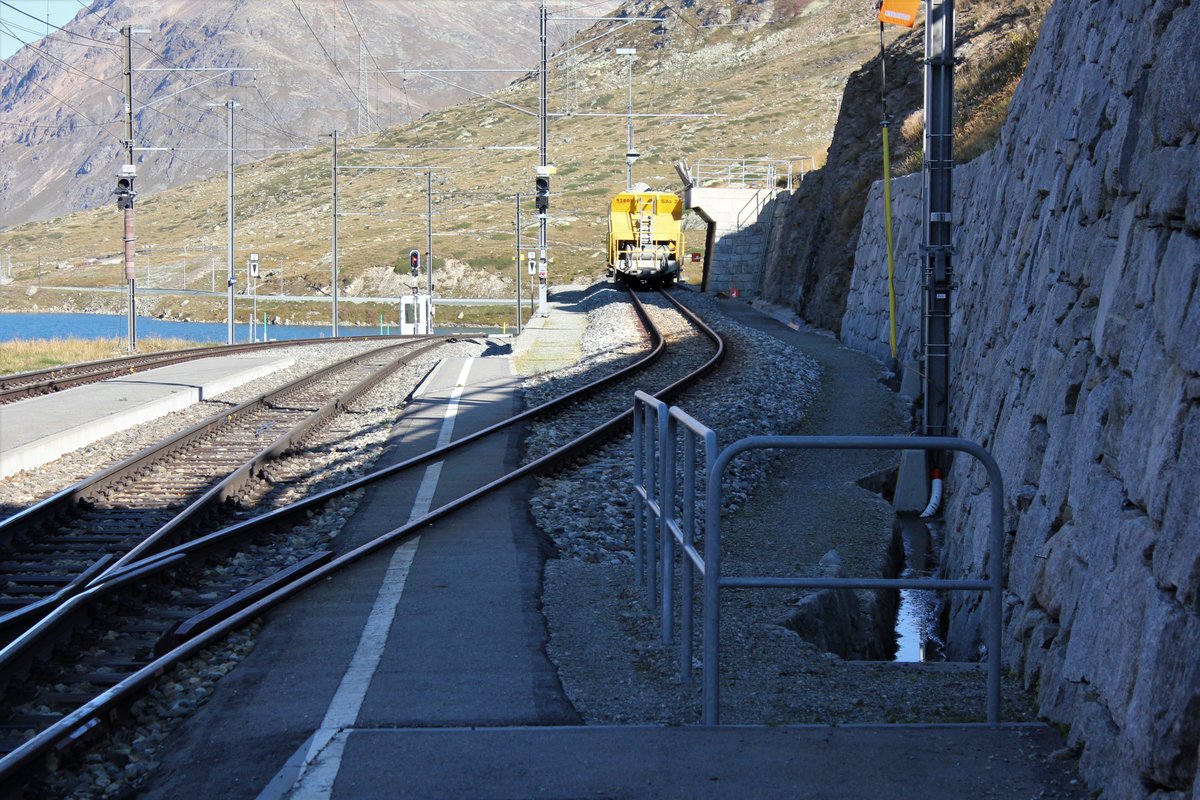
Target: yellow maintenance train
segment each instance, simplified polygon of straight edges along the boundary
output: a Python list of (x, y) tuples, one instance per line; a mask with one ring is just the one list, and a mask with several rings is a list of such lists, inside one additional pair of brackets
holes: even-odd
[(683, 200), (673, 193), (650, 191), (646, 184), (639, 183), (615, 196), (611, 201), (609, 217), (607, 275), (619, 279), (671, 284), (680, 276), (680, 257), (684, 251), (684, 236), (682, 230)]

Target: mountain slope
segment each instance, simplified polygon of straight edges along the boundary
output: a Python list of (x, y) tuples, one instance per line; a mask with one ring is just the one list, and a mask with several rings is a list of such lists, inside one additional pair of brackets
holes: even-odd
[[(493, 2), (360, 0), (96, 0), (59, 33), (21, 49), (0, 70), (0, 222), (5, 226), (103, 204), (109, 199), (124, 139), (123, 25), (149, 30), (133, 37), (135, 136), (138, 145), (174, 149), (139, 153), (139, 192), (144, 195), (223, 171), (227, 144), (225, 110), (207, 106), (234, 98), (243, 106), (236, 114), (235, 139), (242, 149), (237, 161), (262, 157), (268, 148), (312, 146), (333, 129), (359, 134), (412, 120), (470, 95), (434, 78), (379, 72), (398, 68), (481, 69), (535, 66), (538, 24), (536, 3), (508, 0)], [(436, 77), (480, 92), (501, 86), (520, 73), (460, 73)], [(232, 67), (256, 69), (228, 74), (192, 70)], [(553, 29), (556, 44), (569, 32), (561, 24)], [(591, 10), (602, 12), (617, 4), (606, 0)]]
[[(709, 0), (692, 4), (632, 2), (620, 10), (633, 15), (664, 13), (663, 22), (602, 23), (575, 38), (592, 42), (552, 59), (549, 77), (549, 153), (558, 170), (553, 179), (550, 219), (551, 279), (555, 284), (602, 274), (607, 198), (624, 187), (629, 63), (617, 48), (637, 47), (632, 65), (635, 147), (642, 153), (634, 177), (662, 189), (679, 188), (671, 162), (704, 158), (822, 159), (830, 137), (846, 77), (879, 47), (871, 2), (747, 3)], [(525, 193), (524, 245), (532, 243), (532, 192), (537, 138), (537, 80), (528, 75), (488, 99), (477, 97), (409, 124), (345, 141), (338, 163), (346, 169), (339, 184), (339, 278), (343, 294), (394, 296), (402, 285), (391, 266), (412, 247), (426, 249), (426, 174), (395, 167), (430, 167), (433, 171), (435, 290), (441, 296), (512, 296), (515, 290), (513, 219), (516, 193)], [(330, 151), (327, 145), (302, 153), (276, 155), (236, 170), (238, 267), (245, 251), (259, 252), (274, 285), (289, 294), (322, 295), (331, 291)], [(42, 270), (41, 285), (122, 286), (116, 258), (120, 250), (120, 216), (107, 203), (100, 209), (0, 233), (0, 255), (13, 254), (15, 283), (0, 295), (8, 307), (120, 308), (123, 295), (23, 294), (37, 282), (36, 257), (55, 265)], [(209, 290), (214, 269), (224, 273), (226, 180), (221, 176), (160, 194), (138, 204), (139, 287), (196, 289), (201, 267)], [(147, 300), (146, 311), (223, 319), (223, 299)], [(272, 307), (269, 312), (285, 318), (319, 320), (329, 312), (313, 303), (307, 309)], [(388, 309), (354, 306), (344, 310), (371, 320)], [(690, 249), (701, 249), (703, 234), (689, 233)], [(387, 166), (389, 170), (349, 170), (351, 166)], [(353, 146), (425, 149), (352, 150)]]

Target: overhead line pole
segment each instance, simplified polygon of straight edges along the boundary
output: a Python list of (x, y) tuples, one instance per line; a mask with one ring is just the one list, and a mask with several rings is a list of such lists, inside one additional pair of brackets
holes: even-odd
[[(547, 175), (548, 160), (547, 91), (548, 48), (546, 0), (540, 0), (539, 27), (540, 56), (539, 79), (539, 176)], [(544, 316), (547, 312), (548, 258), (547, 225), (547, 210), (538, 209), (539, 311)]]
[(521, 241), (521, 193), (517, 191), (516, 196), (515, 218), (516, 272), (516, 334), (520, 335), (522, 327), (522, 277), (521, 272), (522, 264)]
[(234, 126), (234, 110), (242, 105), (233, 100), (229, 100), (224, 103), (208, 103), (209, 107), (223, 106), (227, 112), (227, 139), (228, 145), (227, 168), (227, 336), (227, 344), (235, 343), (235, 316), (234, 312), (236, 276), (235, 267), (235, 226), (234, 173), (235, 151)]
[(633, 188), (633, 165), (639, 155), (634, 150), (633, 138), (634, 140), (632, 80), (632, 65), (636, 52), (636, 48), (617, 48), (616, 53), (627, 57), (627, 78), (628, 92), (627, 115), (627, 149), (626, 154), (627, 190)]
[(227, 165), (227, 344), (235, 344), (235, 315), (234, 311), (236, 275), (235, 270), (235, 219), (234, 170), (235, 152), (234, 129), (234, 110), (241, 105), (232, 99), (223, 104), (227, 110), (227, 135), (229, 147)]
[(954, 252), (952, 237), (953, 110), (954, 47), (953, 0), (929, 0), (926, 7), (926, 36), (925, 87), (926, 121), (923, 192), (924, 218), (923, 254), (925, 259), (923, 304), (924, 308), (924, 434), (930, 436), (948, 436), (950, 352), (951, 293), (953, 282), (952, 257)]
[[(125, 276), (128, 288), (128, 316), (127, 329), (128, 349), (130, 353), (135, 352), (137, 343), (136, 322), (135, 230), (134, 196), (131, 196), (124, 209), (124, 231), (123, 235)], [(126, 134), (125, 138), (126, 160), (131, 181), (130, 186), (132, 191), (132, 174), (135, 169), (134, 156), (133, 107), (132, 82), (132, 26), (124, 26), (122, 30), (125, 38), (124, 57), (125, 100)]]
[(425, 333), (430, 336), (433, 332), (433, 218), (432, 201), (432, 169), (426, 172), (427, 182), (427, 244), (426, 259), (427, 281), (427, 294), (426, 329)]
[(332, 298), (332, 319), (331, 334), (333, 338), (337, 338), (339, 334), (338, 282), (339, 278), (338, 259), (338, 190), (337, 167), (337, 153), (338, 131), (334, 130), (332, 134), (333, 143), (332, 150), (332, 284), (331, 288)]

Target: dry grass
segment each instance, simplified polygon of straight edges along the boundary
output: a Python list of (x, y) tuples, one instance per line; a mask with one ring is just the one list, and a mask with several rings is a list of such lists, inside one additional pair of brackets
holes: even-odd
[(1014, 93), (1031, 55), (1038, 36), (1037, 29), (1025, 29), (1010, 36), (1003, 47), (989, 59), (965, 68), (957, 78), (957, 94), (956, 160), (963, 164), (991, 148), (998, 138)]
[[(118, 338), (90, 339), (67, 338), (44, 340), (19, 340), (0, 343), (0, 376), (121, 356), (127, 353), (126, 340)], [(182, 339), (151, 339), (139, 340), (139, 352), (156, 352), (189, 348), (198, 346), (196, 342)]]
[(911, 146), (919, 148), (924, 134), (924, 109), (918, 109), (907, 116), (901, 125), (900, 132), (904, 141)]
[[(967, 65), (956, 75), (954, 153), (956, 163), (966, 163), (990, 149), (997, 141), (1015, 91), (1035, 46), (1042, 16), (1037, 16), (1035, 24), (1012, 33), (986, 59)], [(923, 111), (917, 111), (906, 118), (900, 127), (902, 139), (914, 148), (896, 166), (892, 174), (897, 176), (919, 171), (923, 163), (922, 140), (924, 133)]]

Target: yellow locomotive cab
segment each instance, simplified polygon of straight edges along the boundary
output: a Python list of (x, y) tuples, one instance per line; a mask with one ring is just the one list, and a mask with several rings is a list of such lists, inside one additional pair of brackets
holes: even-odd
[(649, 191), (645, 184), (637, 184), (632, 189), (617, 194), (610, 202), (607, 275), (649, 282), (673, 283), (680, 273), (679, 258), (684, 249), (682, 226), (683, 200), (673, 193)]

